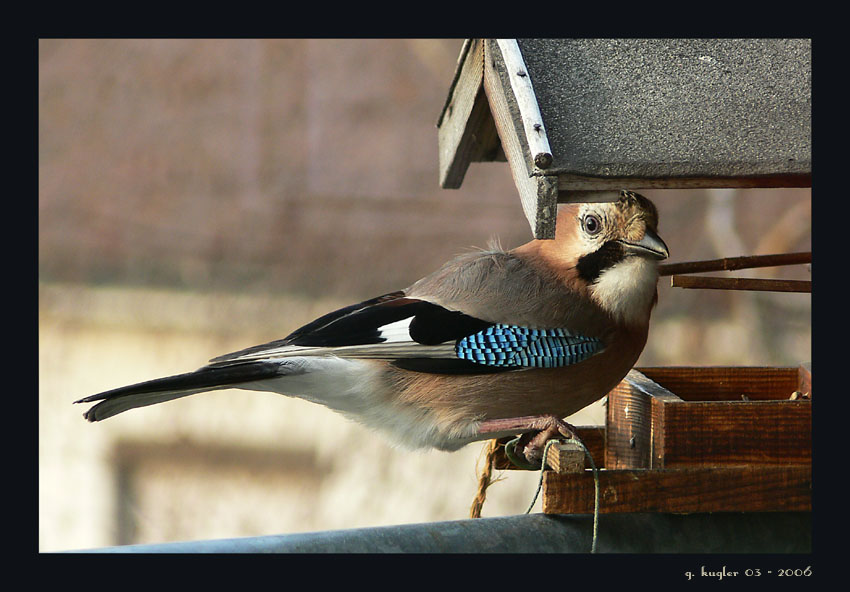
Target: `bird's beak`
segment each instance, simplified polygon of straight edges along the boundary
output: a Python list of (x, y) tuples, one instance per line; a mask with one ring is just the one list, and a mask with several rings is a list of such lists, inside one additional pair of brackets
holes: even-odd
[(653, 231), (647, 229), (642, 239), (637, 242), (620, 241), (624, 246), (629, 249), (639, 253), (644, 254), (659, 260), (666, 259), (669, 255), (668, 247), (660, 237)]

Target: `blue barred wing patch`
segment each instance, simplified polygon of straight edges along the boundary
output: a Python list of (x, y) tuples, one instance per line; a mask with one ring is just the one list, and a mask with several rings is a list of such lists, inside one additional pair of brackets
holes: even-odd
[(588, 337), (562, 329), (533, 329), (512, 325), (496, 324), (483, 330), (458, 340), (455, 349), (458, 358), (489, 366), (550, 368), (567, 366), (584, 360), (604, 349), (602, 342), (595, 338)]

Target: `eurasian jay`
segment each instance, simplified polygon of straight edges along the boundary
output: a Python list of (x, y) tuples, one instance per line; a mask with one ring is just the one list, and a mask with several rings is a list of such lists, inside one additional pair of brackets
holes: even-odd
[(77, 403), (100, 401), (85, 412), (85, 419), (97, 422), (128, 410), (207, 391), (229, 388), (270, 391), (319, 403), (390, 436), (395, 442), (410, 448), (457, 449), (473, 441), (523, 434), (526, 441), (516, 450), (531, 462), (539, 462), (546, 439), (561, 434), (570, 437), (572, 428), (563, 419), (606, 395), (632, 368), (646, 344), (651, 311), (657, 300), (658, 261), (668, 256), (668, 248), (657, 233), (658, 212), (650, 200), (634, 192), (622, 191), (613, 202), (563, 204), (559, 206), (555, 240), (534, 240), (512, 250), (491, 249), (462, 254), (404, 290), (389, 293), (325, 314), (282, 339), (218, 357), (199, 370), (110, 390), (81, 399)]

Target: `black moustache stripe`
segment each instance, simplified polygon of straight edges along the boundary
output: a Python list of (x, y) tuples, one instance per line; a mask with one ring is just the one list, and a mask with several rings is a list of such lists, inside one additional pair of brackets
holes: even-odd
[(626, 251), (621, 243), (610, 241), (603, 244), (599, 249), (594, 252), (579, 258), (577, 265), (577, 270), (580, 278), (590, 283), (594, 283), (598, 279), (602, 272), (623, 260), (627, 255)]

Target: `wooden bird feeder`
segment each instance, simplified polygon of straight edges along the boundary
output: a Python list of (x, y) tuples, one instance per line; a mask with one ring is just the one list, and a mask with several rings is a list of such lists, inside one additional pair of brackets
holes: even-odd
[[(507, 160), (534, 238), (554, 238), (557, 203), (614, 200), (619, 189), (737, 187), (811, 187), (811, 41), (804, 39), (713, 40), (661, 39), (474, 39), (465, 41), (438, 127), (441, 187), (459, 188), (470, 162)], [(608, 395), (606, 426), (579, 427), (579, 435), (599, 467), (599, 512), (722, 512), (805, 511), (811, 510), (811, 364), (796, 367), (678, 367), (636, 369)], [(593, 513), (596, 481), (581, 448), (568, 442), (550, 448), (543, 484), (544, 513)], [(662, 270), (676, 287), (811, 292), (811, 282), (702, 277), (691, 273), (811, 262), (811, 252), (666, 265)], [(511, 468), (506, 458), (496, 455), (496, 468)]]
[[(608, 395), (606, 427), (579, 429), (581, 439), (592, 442), (591, 452), (600, 471), (600, 513), (629, 512), (811, 511), (811, 370), (808, 365), (797, 368), (713, 367), (665, 367), (636, 369)], [(543, 511), (547, 513), (590, 513), (594, 511), (595, 487), (593, 472), (582, 467), (571, 472), (546, 471), (543, 484)]]
[(612, 200), (616, 190), (650, 188), (748, 187), (811, 187), (811, 40), (802, 39), (601, 39), (472, 39), (465, 42), (438, 126), (440, 183), (443, 188), (459, 188), (471, 162), (507, 160), (534, 238), (554, 238), (557, 202)]
[[(795, 368), (753, 367), (659, 367), (634, 369), (608, 396), (605, 426), (578, 426), (578, 434), (599, 469), (599, 513), (646, 512), (692, 513), (699, 512), (811, 511), (811, 455), (812, 378), (810, 364)], [(543, 479), (542, 512), (578, 514), (594, 512), (596, 491), (594, 473), (583, 449), (567, 441), (549, 450)], [(494, 464), (499, 469), (513, 468), (505, 456), (498, 455)]]

